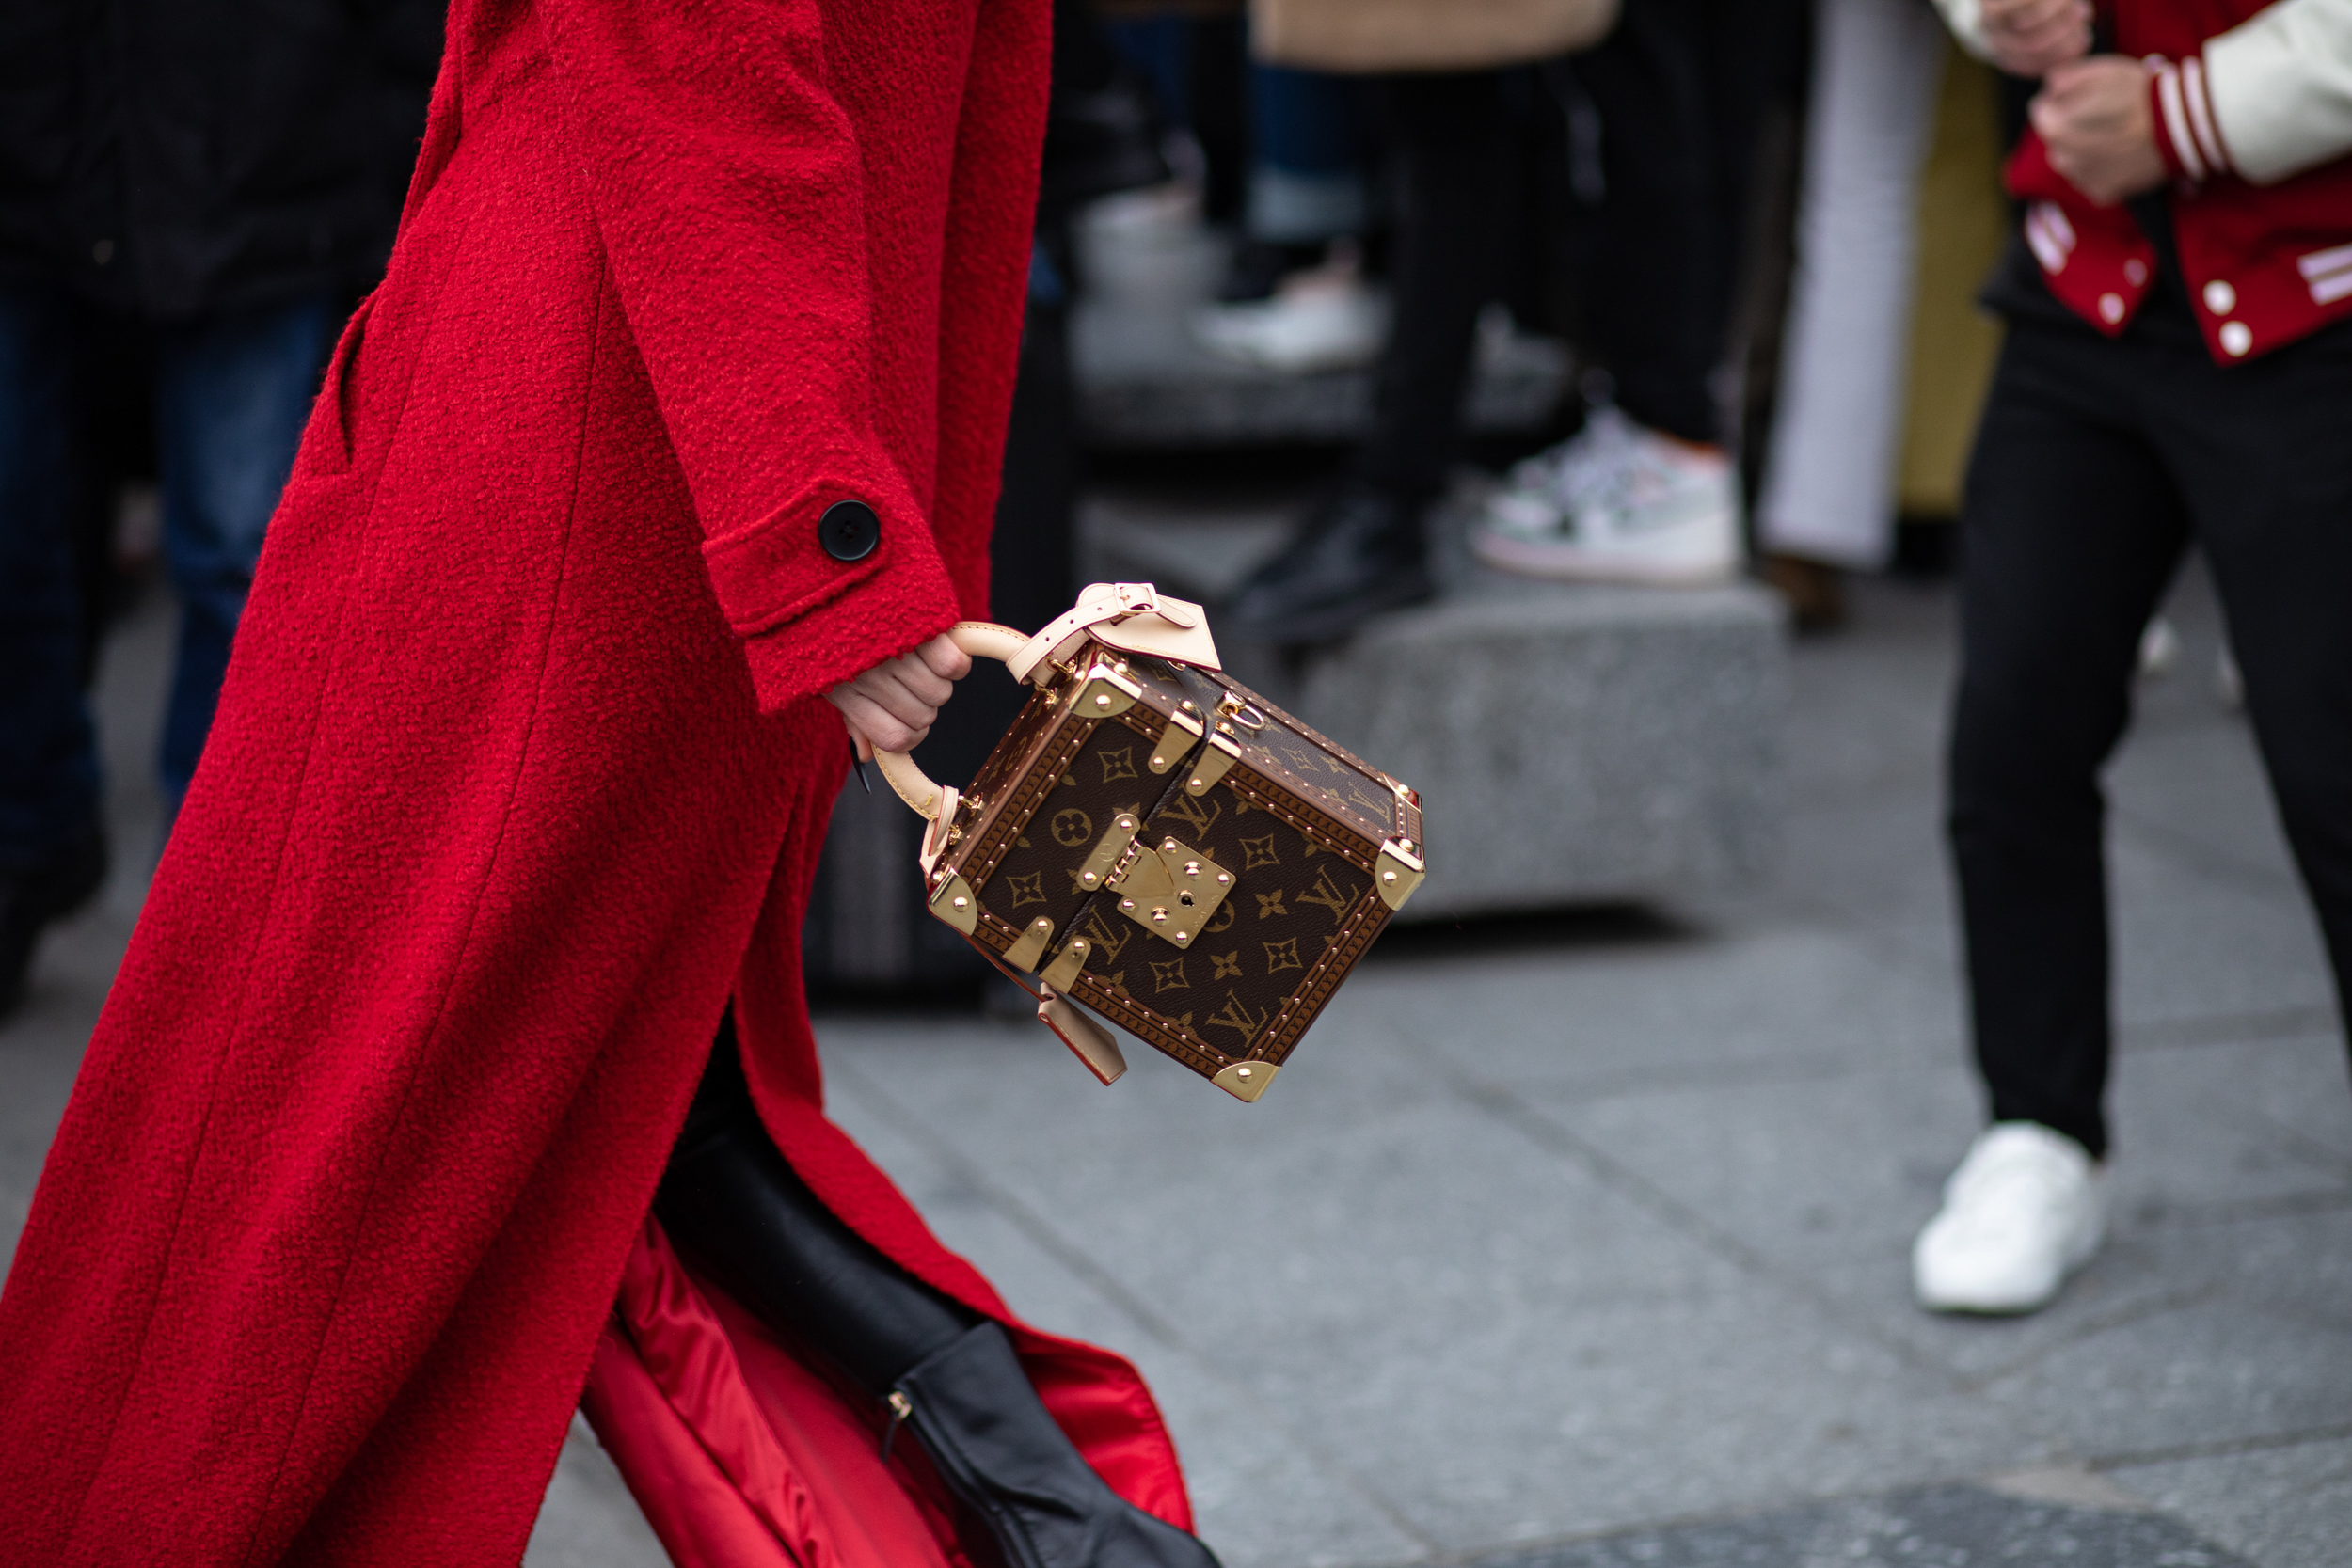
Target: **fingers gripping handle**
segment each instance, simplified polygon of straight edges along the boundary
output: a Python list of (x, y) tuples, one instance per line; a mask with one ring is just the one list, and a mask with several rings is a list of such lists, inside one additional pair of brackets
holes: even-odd
[[(937, 823), (951, 815), (954, 791), (941, 786), (928, 777), (908, 753), (877, 751), (874, 761), (895, 793), (919, 815)], [(948, 637), (969, 656), (1009, 661), (1031, 641), (1027, 635), (1007, 626), (985, 622), (960, 622), (949, 628)]]

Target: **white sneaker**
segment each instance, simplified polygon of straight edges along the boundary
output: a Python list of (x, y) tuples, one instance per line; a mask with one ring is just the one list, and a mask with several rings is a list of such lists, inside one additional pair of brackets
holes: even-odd
[(1650, 431), (1612, 409), (1600, 409), (1576, 439), (1517, 467), (1504, 487), (1489, 499), (1470, 541), (1477, 559), (1502, 570), (1549, 578), (1690, 585), (1725, 581), (1736, 575), (1742, 560), (1735, 477), (1728, 457)]
[(1237, 362), (1284, 373), (1305, 373), (1366, 366), (1377, 358), (1387, 337), (1386, 301), (1365, 284), (1352, 264), (1338, 264), (1295, 274), (1284, 280), (1273, 296), (1263, 301), (1203, 307), (1193, 314), (1192, 328), (1196, 340), (1211, 353)]
[(1937, 1311), (2023, 1313), (2037, 1310), (2053, 1301), (2066, 1278), (2094, 1255), (2105, 1238), (2104, 1174), (2078, 1142), (2039, 1124), (2023, 1121), (1997, 1123), (1981, 1134), (1946, 1185), (1944, 1206), (1917, 1237), (1913, 1255), (1915, 1291), (1921, 1307)]
[(1503, 485), (1486, 503), (1486, 517), (1511, 517), (1519, 527), (1565, 527), (1579, 506), (1590, 501), (1616, 480), (1641, 428), (1613, 406), (1593, 408), (1578, 435), (1514, 466)]

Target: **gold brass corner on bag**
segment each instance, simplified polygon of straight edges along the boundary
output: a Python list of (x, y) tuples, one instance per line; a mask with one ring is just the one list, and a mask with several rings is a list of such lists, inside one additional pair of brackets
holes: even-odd
[(1066, 991), (1074, 985), (1085, 965), (1091, 949), (1090, 942), (1083, 937), (1073, 938), (1040, 976), (1048, 987), (1057, 991)]
[(1018, 936), (1003, 954), (1004, 960), (1013, 967), (1025, 971), (1033, 971), (1046, 949), (1054, 931), (1054, 922), (1047, 916), (1039, 916)]
[(976, 934), (978, 924), (979, 902), (961, 874), (952, 874), (933, 892), (928, 907), (933, 916), (967, 936)]
[(1185, 792), (1196, 797), (1200, 796), (1220, 780), (1241, 755), (1240, 746), (1225, 734), (1214, 733), (1208, 736), (1208, 743), (1195, 763), (1184, 786)]
[(1425, 863), (1417, 852), (1422, 847), (1413, 840), (1391, 839), (1383, 844), (1375, 863), (1375, 886), (1382, 900), (1392, 911), (1400, 910), (1425, 878)]
[(1130, 709), (1142, 695), (1142, 688), (1119, 667), (1098, 662), (1087, 672), (1087, 682), (1073, 705), (1074, 711), (1081, 717), (1094, 719), (1114, 717)]
[(1246, 1102), (1255, 1102), (1271, 1084), (1279, 1070), (1279, 1065), (1262, 1061), (1248, 1061), (1231, 1064), (1217, 1072), (1213, 1079), (1215, 1085)]

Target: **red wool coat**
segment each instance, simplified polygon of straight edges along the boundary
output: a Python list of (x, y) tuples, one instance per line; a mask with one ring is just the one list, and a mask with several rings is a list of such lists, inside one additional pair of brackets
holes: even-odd
[[(338, 348), (266, 547), (211, 740), (57, 1136), (0, 1306), (0, 1560), (11, 1564), (485, 1564), (517, 1560), (581, 1388), (715, 1026), (732, 995), (755, 1097), (782, 1150), (832, 1209), (921, 1278), (999, 1318), (1004, 1307), (824, 1115), (796, 958), (803, 901), (847, 744), (822, 690), (985, 607), (985, 548), (1019, 328), (1049, 45), (1043, 0), (460, 0), (395, 258)], [(1147, 1391), (1122, 1360), (1015, 1327), (1045, 1402), (1107, 1480), (1141, 1506), (1187, 1523), (1176, 1461)], [(819, 546), (818, 518), (846, 498), (880, 515), (880, 547), (844, 562)]]

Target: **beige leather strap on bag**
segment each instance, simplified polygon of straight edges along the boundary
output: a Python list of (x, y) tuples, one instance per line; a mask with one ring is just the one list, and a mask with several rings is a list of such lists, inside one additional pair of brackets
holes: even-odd
[[(1052, 678), (1056, 666), (1089, 630), (1102, 642), (1130, 653), (1160, 657), (1207, 669), (1222, 668), (1200, 605), (1160, 594), (1151, 583), (1098, 583), (1088, 586), (1073, 608), (1032, 638), (993, 622), (960, 622), (946, 635), (969, 656), (1002, 660), (1016, 677), (1041, 686)], [(920, 858), (927, 874), (945, 846), (940, 837), (954, 816), (959, 791), (932, 782), (908, 753), (876, 751), (875, 762), (895, 793), (929, 823)]]
[(1618, 0), (1249, 0), (1249, 27), (1253, 55), (1267, 63), (1337, 72), (1371, 72), (1473, 70), (1531, 62), (1584, 48), (1599, 41), (1617, 22)]

